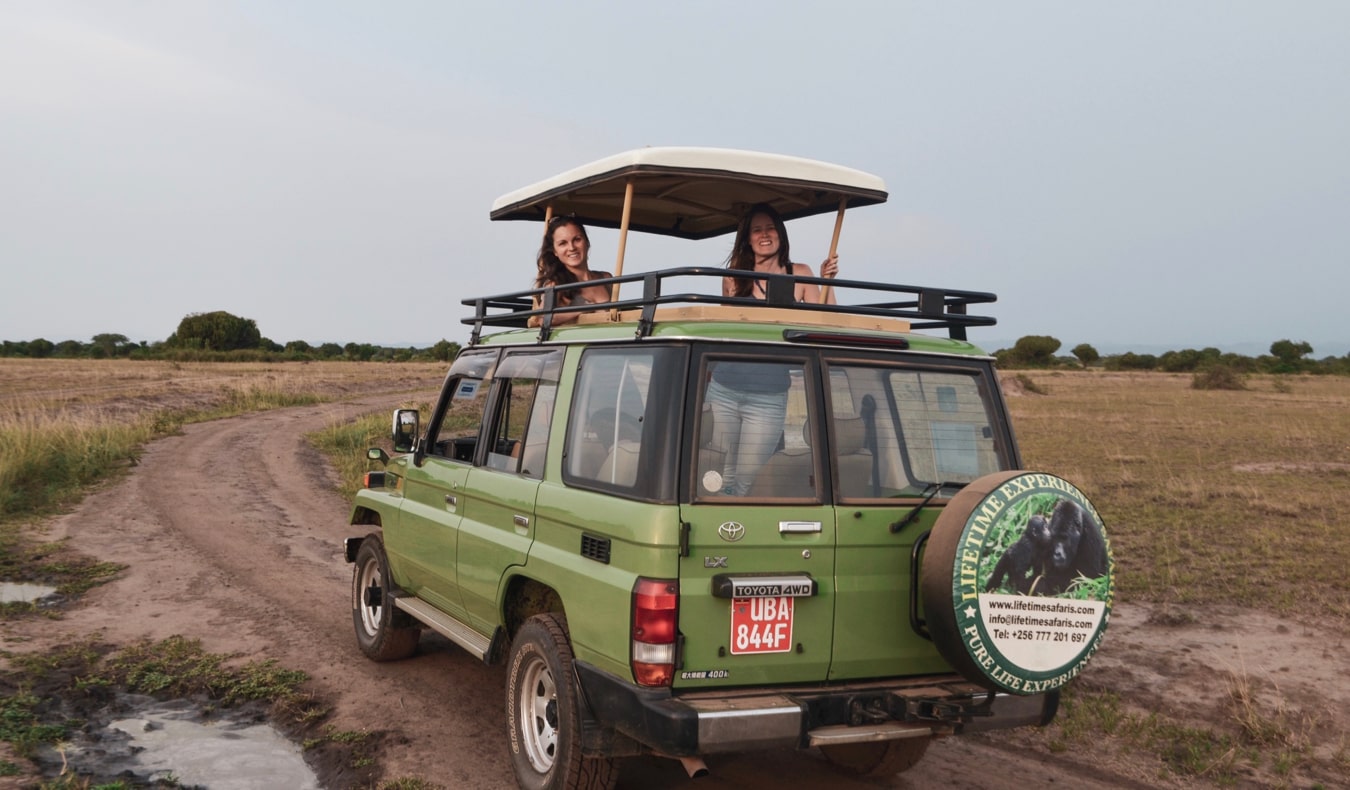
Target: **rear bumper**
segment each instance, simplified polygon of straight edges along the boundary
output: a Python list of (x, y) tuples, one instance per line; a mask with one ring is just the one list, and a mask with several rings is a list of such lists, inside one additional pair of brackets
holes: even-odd
[(1055, 717), (1058, 693), (1030, 696), (994, 694), (955, 675), (946, 675), (860, 683), (739, 690), (703, 690), (675, 695), (668, 689), (644, 689), (579, 661), (575, 665), (589, 709), (596, 720), (652, 750), (673, 757), (776, 748), (794, 748), (965, 733), (1046, 724)]

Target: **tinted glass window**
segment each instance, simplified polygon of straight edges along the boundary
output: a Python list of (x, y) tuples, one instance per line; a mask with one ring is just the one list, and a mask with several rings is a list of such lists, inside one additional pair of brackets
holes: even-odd
[(493, 427), (493, 440), (486, 453), (486, 465), (493, 469), (524, 474), (537, 479), (542, 477), (550, 424), (557, 387), (557, 380), (563, 353), (560, 348), (544, 351), (519, 352), (507, 355), (494, 371), (498, 389), (496, 416)]
[(827, 384), (831, 401), (831, 452), (841, 498), (920, 496), (928, 485), (935, 482), (965, 483), (1005, 467), (994, 438), (994, 425), (979, 374), (956, 371), (929, 371), (853, 365), (832, 365)]
[(498, 356), (497, 350), (463, 353), (452, 365), (449, 375), (453, 388), (448, 402), (443, 405), (438, 423), (429, 427), (427, 454), (468, 462), (472, 461)]
[(802, 362), (781, 360), (710, 359), (704, 376), (695, 444), (697, 450), (696, 487), (698, 498), (732, 497), (816, 499), (818, 493), (817, 466), (808, 433), (808, 402), (805, 373)]
[(567, 431), (564, 474), (568, 484), (589, 485), (627, 492), (638, 498), (667, 499), (674, 495), (673, 464), (679, 412), (678, 405), (682, 384), (682, 351), (673, 348), (655, 347), (638, 349), (594, 349), (586, 351), (578, 371)]

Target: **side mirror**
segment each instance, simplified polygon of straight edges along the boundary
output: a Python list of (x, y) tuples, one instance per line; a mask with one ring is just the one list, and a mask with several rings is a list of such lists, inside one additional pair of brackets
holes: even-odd
[(382, 464), (387, 464), (389, 457), (383, 449), (378, 447), (368, 448), (366, 454), (367, 460), (378, 462)]
[(392, 427), (392, 439), (394, 450), (398, 452), (409, 452), (413, 450), (419, 433), (420, 424), (418, 411), (414, 409), (399, 409), (394, 412)]

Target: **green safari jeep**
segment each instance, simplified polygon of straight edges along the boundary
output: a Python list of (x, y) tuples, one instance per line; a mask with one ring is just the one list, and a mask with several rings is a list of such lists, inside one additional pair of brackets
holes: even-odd
[[(345, 556), (355, 566), (351, 605), (358, 645), (374, 661), (413, 655), (421, 628), (435, 630), (485, 662), (505, 664), (507, 733), (518, 783), (524, 788), (609, 788), (617, 781), (619, 758), (650, 753), (680, 759), (691, 776), (706, 772), (703, 755), (770, 748), (819, 748), (834, 766), (858, 776), (886, 776), (915, 765), (935, 737), (1047, 723), (1055, 716), (1059, 688), (1077, 675), (1101, 643), (1114, 594), (1114, 567), (1101, 517), (1077, 487), (1052, 475), (1024, 470), (991, 357), (966, 340), (967, 329), (995, 323), (967, 307), (995, 301), (988, 293), (693, 267), (624, 276), (619, 258), (610, 304), (560, 303), (561, 286), (466, 300), (472, 334), (425, 421), (415, 409), (394, 412), (394, 457), (371, 451), (385, 466), (355, 498)], [(769, 202), (787, 219), (880, 203), (887, 195), (879, 177), (811, 160), (724, 149), (646, 148), (585, 166), (498, 199), (491, 218), (543, 220), (565, 212), (588, 224), (697, 239), (733, 231), (746, 205)], [(839, 305), (794, 302), (794, 285), (802, 279), (836, 290)], [(722, 295), (721, 282), (736, 275), (762, 283), (766, 299)]]

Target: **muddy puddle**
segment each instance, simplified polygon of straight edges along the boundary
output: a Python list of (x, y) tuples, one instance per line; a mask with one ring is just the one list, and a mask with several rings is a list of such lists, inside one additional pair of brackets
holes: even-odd
[(282, 787), (291, 790), (319, 790), (318, 778), (305, 762), (300, 747), (266, 723), (218, 714), (205, 717), (197, 704), (183, 700), (166, 702), (133, 695), (119, 695), (110, 715), (77, 735), (61, 751), (51, 750), (40, 758), (48, 777), (60, 771), (63, 765), (83, 776), (147, 783), (163, 782), (177, 787), (216, 790), (269, 790)]
[(44, 585), (24, 583), (0, 581), (0, 604), (7, 603), (34, 603), (56, 593), (56, 588)]

